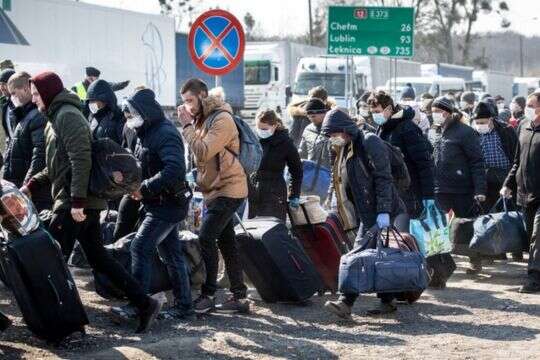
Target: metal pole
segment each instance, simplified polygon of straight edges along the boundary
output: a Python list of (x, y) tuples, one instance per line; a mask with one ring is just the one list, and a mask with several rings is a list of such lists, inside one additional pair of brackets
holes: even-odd
[(521, 33), (519, 36), (520, 60), (520, 76), (523, 77), (524, 75), (524, 62), (523, 43), (523, 36)]
[(394, 100), (398, 100), (396, 99), (395, 99), (397, 95), (397, 84), (398, 68), (397, 63), (398, 59), (396, 58), (394, 58)]
[(348, 101), (348, 88), (349, 70), (349, 64), (348, 60), (349, 58), (350, 57), (346, 56), (346, 61), (345, 78), (344, 91), (345, 107), (347, 110), (348, 111), (349, 110)]
[(310, 0), (308, 0), (309, 21), (309, 31), (310, 45), (313, 45), (313, 35), (312, 16), (312, 1)]
[(218, 87), (222, 86), (222, 81), (221, 76), (215, 76), (215, 87)]

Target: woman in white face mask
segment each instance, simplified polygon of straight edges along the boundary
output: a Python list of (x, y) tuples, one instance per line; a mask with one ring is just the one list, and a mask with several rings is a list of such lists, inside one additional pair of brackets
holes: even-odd
[[(287, 130), (283, 125), (281, 120), (273, 110), (266, 110), (258, 113), (256, 119), (256, 131), (263, 149), (263, 156), (258, 172), (250, 179), (249, 204), (249, 217), (262, 216), (273, 216), (285, 221), (287, 210), (287, 201), (291, 207), (298, 207), (303, 175), (303, 169), (299, 154)], [(284, 167), (288, 167), (291, 178), (291, 184), (288, 190), (284, 177)]]

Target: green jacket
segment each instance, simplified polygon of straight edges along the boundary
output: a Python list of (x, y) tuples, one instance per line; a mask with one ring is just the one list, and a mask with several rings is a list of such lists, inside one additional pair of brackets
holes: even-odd
[(81, 113), (80, 106), (80, 99), (74, 94), (65, 89), (55, 97), (50, 105), (46, 115), (48, 120), (45, 130), (46, 152), (46, 168), (41, 172), (35, 175), (29, 185), (31, 191), (33, 187), (47, 182), (51, 182), (52, 195), (54, 202), (53, 210), (68, 209), (72, 207), (81, 207), (98, 210), (106, 208), (106, 201), (91, 196), (87, 193), (92, 162), (91, 157), (91, 148), (92, 138), (88, 122)]

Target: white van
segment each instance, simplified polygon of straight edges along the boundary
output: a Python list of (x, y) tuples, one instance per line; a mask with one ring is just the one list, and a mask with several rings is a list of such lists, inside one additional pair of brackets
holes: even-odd
[(419, 99), (422, 93), (429, 93), (435, 97), (447, 94), (451, 92), (456, 93), (466, 91), (466, 84), (464, 79), (458, 78), (435, 76), (437, 77), (401, 77), (393, 78), (387, 81), (385, 88), (386, 92), (392, 90), (392, 95), (395, 99), (399, 100), (403, 91), (407, 84), (411, 84), (415, 91), (416, 99)]

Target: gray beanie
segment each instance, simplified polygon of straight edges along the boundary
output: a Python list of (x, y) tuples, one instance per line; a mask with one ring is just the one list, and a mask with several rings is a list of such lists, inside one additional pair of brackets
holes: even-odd
[(433, 101), (432, 108), (438, 108), (443, 110), (449, 113), (453, 113), (455, 109), (454, 103), (450, 99), (445, 96), (440, 96)]

